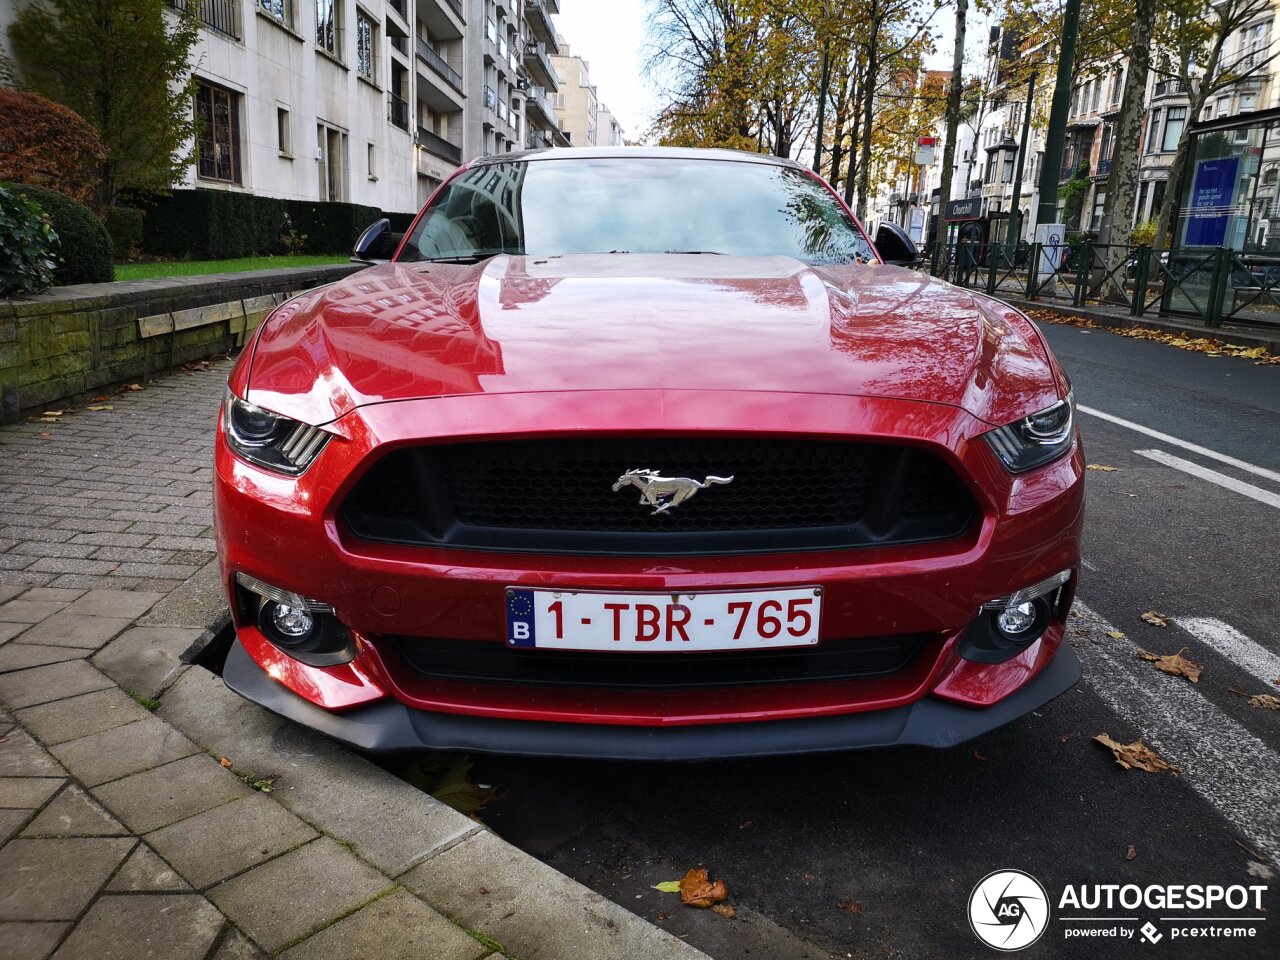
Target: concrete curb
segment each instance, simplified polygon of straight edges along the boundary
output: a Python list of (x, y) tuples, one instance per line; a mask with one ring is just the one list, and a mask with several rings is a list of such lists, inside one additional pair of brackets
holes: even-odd
[(1264, 347), (1270, 352), (1280, 354), (1280, 332), (1260, 331), (1233, 326), (1213, 328), (1164, 318), (1133, 317), (1125, 313), (1115, 313), (1102, 309), (1065, 305), (1042, 301), (1031, 301), (1019, 298), (998, 298), (1021, 310), (1045, 310), (1072, 317), (1087, 319), (1099, 325), (1115, 329), (1138, 328), (1181, 335), (1190, 339), (1209, 338), (1249, 347)]
[[(183, 667), (169, 683), (156, 713), (213, 756), (230, 758), (235, 768), (278, 776), (271, 796), (318, 831), (332, 837), (378, 871), (405, 887), (452, 921), (501, 945), (502, 951), (523, 960), (581, 957), (597, 960), (697, 960), (707, 955), (501, 839), (483, 826), (378, 767), (338, 743), (237, 696), (217, 676), (199, 667)], [(185, 598), (168, 610), (209, 609), (209, 589), (221, 592), (216, 580), (202, 571), (183, 586), (192, 585)], [(162, 602), (140, 622), (159, 629), (169, 628)], [(224, 620), (206, 625), (204, 635), (210, 637)]]

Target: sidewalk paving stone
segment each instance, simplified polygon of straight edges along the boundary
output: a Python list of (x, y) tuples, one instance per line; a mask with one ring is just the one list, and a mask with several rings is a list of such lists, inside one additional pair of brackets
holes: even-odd
[(4, 944), (6, 960), (45, 960), (70, 924), (65, 922), (0, 922), (0, 944)]
[(120, 618), (78, 613), (73, 609), (73, 605), (49, 617), (27, 630), (22, 641), (46, 645), (85, 648), (96, 650), (127, 628), (133, 620), (127, 618)]
[(48, 646), (15, 642), (0, 646), (0, 673), (10, 672), (53, 663), (83, 658), (84, 651), (73, 648)]
[(15, 709), (66, 698), (113, 687), (114, 683), (110, 679), (83, 660), (74, 660), (0, 675), (0, 704)]
[(18, 599), (0, 605), (0, 622), (36, 624), (66, 607), (66, 601), (49, 601)]
[(122, 838), (12, 839), (0, 850), (0, 920), (75, 920), (137, 842), (132, 837)]
[[(285, 960), (350, 960), (354, 958), (377, 958), (381, 960), (476, 960), (489, 954), (490, 950), (406, 891), (398, 890), (373, 902), (315, 934), (280, 955)], [(388, 936), (388, 930), (394, 930), (394, 936)]]
[(14, 808), (15, 809), (0, 809), (0, 845), (16, 834), (35, 810)]
[(255, 794), (222, 805), (148, 834), (146, 841), (198, 890), (242, 872), (319, 836), (316, 831), (264, 794)]
[(11, 639), (30, 627), (30, 624), (10, 622), (8, 623), (0, 622), (0, 644)]
[(0, 808), (14, 808), (39, 809), (58, 791), (65, 782), (64, 778), (38, 777), (0, 777)]
[(252, 793), (249, 787), (207, 755), (197, 754), (97, 787), (93, 792), (102, 803), (133, 831), (143, 834)]
[(159, 593), (137, 592), (114, 590), (91, 590), (70, 604), (66, 611), (72, 613), (100, 617), (123, 618), (133, 620), (142, 616), (165, 595)]
[(130, 836), (129, 831), (77, 786), (72, 784), (45, 807), (23, 832), (24, 837), (77, 837)]
[(0, 744), (0, 776), (29, 777), (49, 777), (66, 776), (66, 771), (25, 730), (15, 729), (6, 734), (4, 742)]
[(17, 710), (14, 715), (25, 727), (45, 744), (54, 745), (73, 740), (145, 719), (152, 715), (123, 691), (114, 687)]
[(155, 626), (151, 627), (133, 627), (118, 636), (92, 657), (91, 662), (123, 687), (144, 696), (157, 697), (169, 686), (186, 667), (178, 658), (202, 635), (203, 629)]
[(206, 895), (263, 949), (273, 952), (335, 920), (392, 888), (393, 883), (327, 837), (323, 837), (210, 889)]
[(152, 715), (139, 721), (50, 747), (50, 752), (80, 781), (91, 787), (154, 768), (166, 763), (196, 754), (199, 748), (167, 723)]
[(122, 892), (133, 893), (188, 891), (192, 888), (172, 867), (163, 860), (145, 843), (140, 843), (105, 888), (106, 892)]
[(207, 953), (224, 925), (223, 917), (211, 903), (196, 894), (105, 896), (97, 900), (53, 956), (53, 960), (137, 960), (144, 957), (148, 960), (198, 960)]
[(223, 940), (218, 949), (211, 960), (266, 960), (266, 955), (261, 951), (246, 937), (237, 930), (232, 929)]

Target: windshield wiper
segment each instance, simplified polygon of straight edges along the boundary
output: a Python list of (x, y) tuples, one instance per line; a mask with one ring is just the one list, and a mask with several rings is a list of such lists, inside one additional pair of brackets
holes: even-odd
[(466, 255), (446, 257), (435, 257), (423, 258), (417, 262), (438, 263), (469, 264), (475, 264), (499, 255), (506, 251), (497, 251), (486, 253), (478, 253)]
[(666, 254), (689, 255), (724, 255), (721, 251), (701, 250), (678, 250), (667, 250), (663, 252)]

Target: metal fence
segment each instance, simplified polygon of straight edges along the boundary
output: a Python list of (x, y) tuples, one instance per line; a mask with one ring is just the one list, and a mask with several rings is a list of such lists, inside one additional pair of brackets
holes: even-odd
[(945, 280), (992, 295), (1084, 307), (1100, 305), (1123, 309), (1132, 316), (1158, 315), (1193, 318), (1212, 328), (1224, 323), (1280, 325), (1280, 255), (1243, 253), (1223, 248), (1186, 248), (1167, 253), (1146, 246), (1102, 245), (1088, 241), (1057, 245), (1034, 243), (961, 242), (939, 249), (925, 248), (924, 267)]

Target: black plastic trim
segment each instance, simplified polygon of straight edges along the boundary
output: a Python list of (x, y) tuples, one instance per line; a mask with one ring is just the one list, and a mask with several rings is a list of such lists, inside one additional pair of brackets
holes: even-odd
[(839, 751), (890, 746), (952, 747), (1018, 719), (1070, 689), (1081, 678), (1081, 666), (1071, 646), (1064, 644), (1052, 660), (1036, 677), (1005, 699), (985, 709), (972, 709), (929, 697), (893, 710), (811, 719), (668, 727), (642, 727), (505, 720), (413, 710), (392, 699), (342, 713), (332, 713), (309, 703), (267, 676), (236, 640), (222, 674), (228, 687), (243, 697), (358, 749), (373, 752), (442, 749), (489, 753), (582, 758), (681, 761)]

